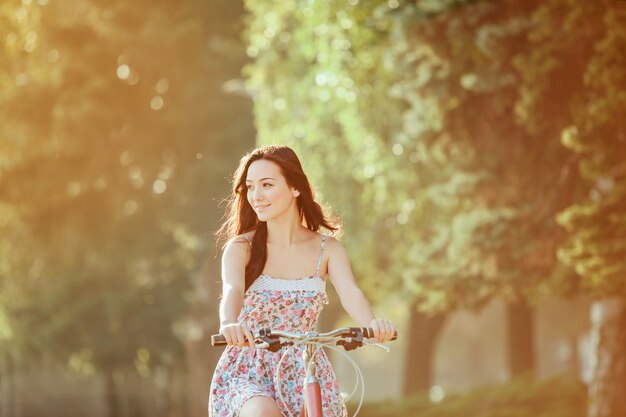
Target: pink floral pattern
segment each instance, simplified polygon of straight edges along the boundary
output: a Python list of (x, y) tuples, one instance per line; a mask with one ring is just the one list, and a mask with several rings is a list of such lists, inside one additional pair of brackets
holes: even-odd
[[(245, 401), (254, 396), (265, 396), (275, 400), (284, 417), (299, 417), (302, 408), (304, 371), (302, 356), (303, 346), (287, 346), (275, 353), (262, 349), (255, 349), (227, 346), (218, 362), (211, 384), (208, 409), (210, 417), (236, 417)], [(305, 332), (315, 330), (323, 305), (329, 302), (325, 291), (291, 289), (287, 290), (257, 289), (253, 285), (245, 293), (243, 307), (239, 317), (239, 322), (244, 322), (253, 332), (265, 327), (296, 332)], [(321, 385), (323, 416), (328, 417), (347, 417), (347, 411), (341, 395), (334, 371), (324, 351), (320, 350), (316, 356), (317, 376)], [(279, 360), (286, 351), (286, 356), (281, 363), (279, 379), (276, 375)], [(322, 277), (316, 275), (298, 280), (318, 279), (324, 281)], [(284, 280), (264, 275), (258, 279)], [(277, 391), (279, 387), (285, 402), (281, 401)]]

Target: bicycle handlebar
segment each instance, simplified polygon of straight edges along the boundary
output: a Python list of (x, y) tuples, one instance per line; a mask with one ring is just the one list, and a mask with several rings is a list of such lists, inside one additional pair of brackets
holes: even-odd
[[(374, 338), (374, 332), (372, 328), (362, 327), (350, 327), (337, 329), (324, 333), (315, 332), (301, 333), (297, 333), (279, 330), (273, 330), (269, 328), (262, 329), (257, 333), (253, 333), (255, 341), (274, 341), (273, 345), (276, 343), (283, 346), (283, 342), (279, 338), (287, 339), (287, 341), (311, 341), (323, 343), (331, 341), (335, 338), (340, 337), (339, 342), (346, 341), (342, 339), (350, 339), (349, 342), (353, 342), (353, 338), (357, 338), (356, 342), (359, 342), (358, 338)], [(225, 337), (221, 334), (215, 334), (211, 336), (211, 342), (212, 346), (220, 346), (227, 345)], [(397, 332), (393, 333), (392, 341), (397, 339)], [(346, 344), (340, 343), (348, 350)]]

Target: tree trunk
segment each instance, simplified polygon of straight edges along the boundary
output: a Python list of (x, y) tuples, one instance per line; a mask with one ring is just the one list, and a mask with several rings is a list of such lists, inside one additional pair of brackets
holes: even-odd
[(105, 388), (106, 402), (108, 410), (108, 417), (120, 417), (119, 407), (119, 403), (117, 393), (115, 379), (115, 370), (107, 370), (104, 376), (105, 378)]
[(593, 348), (592, 365), (592, 376), (588, 391), (588, 417), (621, 417), (626, 416), (626, 401), (622, 398), (626, 392), (626, 299), (616, 297), (593, 302), (591, 309), (591, 327)]
[(183, 373), (174, 368), (168, 370), (169, 382), (167, 386), (167, 394), (168, 398), (167, 405), (167, 417), (182, 417), (186, 414), (184, 411), (184, 397), (183, 395), (185, 382)]
[(13, 360), (10, 353), (6, 352), (0, 365), (0, 416), (7, 417), (14, 417), (15, 415), (13, 407), (15, 403), (15, 392), (14, 369)]
[(575, 377), (580, 380), (581, 378), (580, 350), (579, 348), (577, 335), (570, 336), (571, 355), (569, 359), (569, 368)]
[(516, 302), (507, 304), (508, 314), (508, 363), (510, 375), (513, 378), (523, 374), (533, 373), (535, 368), (534, 317), (534, 311), (525, 300), (521, 300)]
[(444, 324), (447, 314), (439, 314), (432, 316), (419, 312), (416, 304), (411, 304), (409, 315), (407, 342), (408, 344), (405, 371), (405, 378), (403, 394), (406, 396), (430, 389), (432, 383), (433, 369), (433, 355), (437, 339)]
[(124, 372), (126, 391), (127, 416), (138, 417), (142, 417), (146, 414), (144, 410), (144, 403), (143, 386), (141, 378), (134, 369), (130, 369)]
[[(315, 330), (322, 332), (326, 332), (336, 328), (338, 322), (344, 313), (344, 310), (338, 297), (335, 292), (329, 292), (329, 304), (324, 306), (318, 322), (317, 329)], [(358, 324), (353, 323), (354, 327)]]

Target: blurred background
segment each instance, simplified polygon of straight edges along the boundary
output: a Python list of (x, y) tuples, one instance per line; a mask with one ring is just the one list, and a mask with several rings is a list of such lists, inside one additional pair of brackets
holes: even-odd
[[(359, 283), (379, 316), (393, 320), (401, 335), (389, 354), (375, 348), (351, 352), (366, 375), (363, 416), (530, 417), (624, 417), (626, 384), (626, 2), (622, 0), (348, 0), (340, 2), (247, 0), (0, 0), (0, 416), (5, 417), (206, 417), (210, 379), (221, 349), (211, 347), (209, 337), (219, 330), (220, 246), (215, 240), (233, 172), (243, 154), (256, 146), (274, 143), (290, 145), (299, 155), (320, 200), (344, 222), (343, 240)], [(331, 302), (322, 314), (320, 331), (351, 324), (330, 285)], [(355, 373), (344, 357), (330, 354), (343, 392), (352, 392)], [(358, 394), (347, 400), (351, 414), (358, 404)]]

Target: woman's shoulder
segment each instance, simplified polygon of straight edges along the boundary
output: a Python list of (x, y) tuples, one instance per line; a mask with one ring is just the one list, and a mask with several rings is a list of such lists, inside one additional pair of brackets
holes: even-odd
[(227, 242), (227, 246), (230, 245), (235, 245), (245, 247), (246, 249), (252, 245), (252, 240), (254, 236), (254, 231), (250, 231), (250, 232), (243, 233), (232, 238)]
[(252, 236), (246, 233), (232, 237), (229, 239), (224, 247), (222, 259), (227, 262), (233, 262), (237, 264), (241, 263), (245, 265), (249, 260), (252, 252), (251, 247)]
[(327, 252), (331, 253), (344, 250), (344, 247), (342, 243), (337, 238), (333, 236), (328, 234), (320, 233), (320, 234), (325, 241), (325, 247)]

